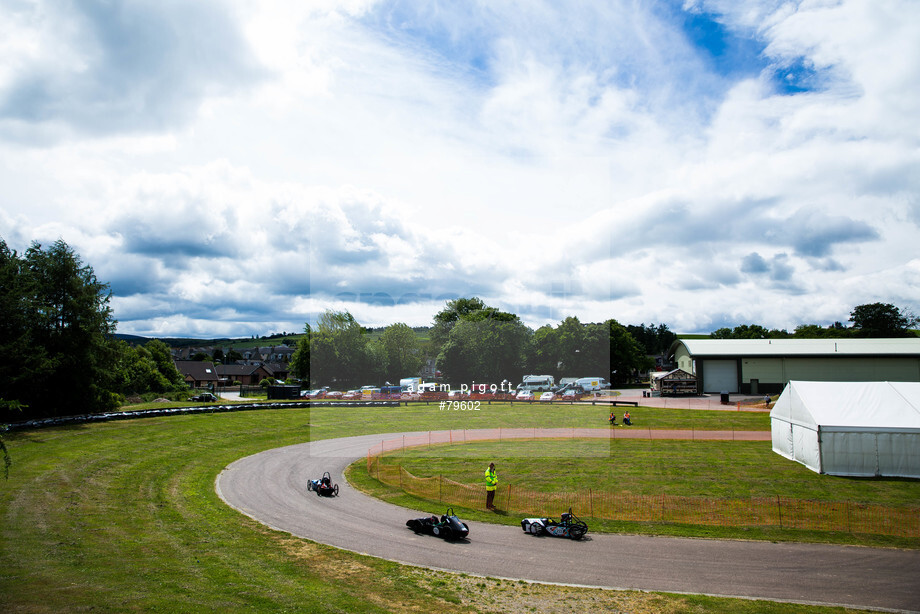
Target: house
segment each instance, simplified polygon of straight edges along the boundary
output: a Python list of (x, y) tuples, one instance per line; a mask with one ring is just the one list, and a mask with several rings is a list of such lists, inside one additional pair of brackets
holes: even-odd
[(183, 376), (190, 388), (207, 388), (212, 389), (218, 384), (219, 380), (216, 369), (213, 363), (209, 361), (176, 360), (175, 363), (177, 369)]
[(242, 385), (249, 386), (259, 385), (264, 378), (274, 377), (273, 372), (267, 369), (259, 362), (258, 364), (241, 364), (217, 365), (215, 368), (219, 378), (220, 386), (232, 386), (236, 382)]

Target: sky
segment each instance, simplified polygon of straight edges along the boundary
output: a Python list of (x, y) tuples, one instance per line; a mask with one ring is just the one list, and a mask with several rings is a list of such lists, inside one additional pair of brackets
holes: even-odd
[(0, 0), (0, 238), (17, 251), (63, 239), (109, 288), (119, 333), (162, 337), (231, 337), (298, 332), (328, 309), (349, 311), (364, 326), (425, 325), (452, 298), (477, 296), (537, 327), (575, 315), (584, 322), (663, 323), (676, 332), (701, 332), (748, 323), (791, 330), (798, 325), (846, 322), (854, 306), (881, 301), (920, 312), (920, 4), (914, 0), (612, 0), (601, 2), (486, 0), (204, 0), (192, 3), (175, 0)]

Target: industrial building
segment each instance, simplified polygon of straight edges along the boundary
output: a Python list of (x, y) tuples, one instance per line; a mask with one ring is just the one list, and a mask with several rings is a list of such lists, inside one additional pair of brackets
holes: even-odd
[(920, 382), (920, 337), (906, 338), (864, 339), (680, 339), (674, 342), (669, 351), (669, 357), (680, 369), (696, 376), (698, 393), (779, 394), (789, 381), (864, 382), (882, 381), (897, 382)]

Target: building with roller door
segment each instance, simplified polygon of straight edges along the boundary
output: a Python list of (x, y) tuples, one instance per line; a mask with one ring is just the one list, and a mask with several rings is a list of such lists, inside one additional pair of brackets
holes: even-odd
[(698, 393), (779, 394), (790, 380), (810, 381), (867, 382), (879, 381), (900, 382), (920, 382), (920, 337), (906, 338), (864, 339), (757, 339), (747, 340), (725, 339), (680, 339), (674, 342), (669, 351), (669, 356), (680, 369), (696, 375)]

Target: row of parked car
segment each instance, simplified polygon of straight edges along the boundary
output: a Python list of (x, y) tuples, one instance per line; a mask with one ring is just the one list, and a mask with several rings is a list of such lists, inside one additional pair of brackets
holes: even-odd
[(313, 390), (305, 390), (301, 392), (301, 397), (311, 399), (350, 400), (371, 399), (375, 400), (388, 399), (410, 401), (414, 400), (475, 399), (532, 401), (551, 402), (556, 400), (569, 401), (577, 400), (585, 393), (581, 390), (576, 388), (569, 388), (559, 393), (550, 391), (536, 392), (526, 390), (507, 392), (475, 392), (455, 390), (440, 392), (423, 392), (383, 393), (376, 391), (369, 393), (361, 389), (354, 389), (343, 392), (322, 388)]

